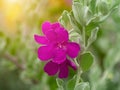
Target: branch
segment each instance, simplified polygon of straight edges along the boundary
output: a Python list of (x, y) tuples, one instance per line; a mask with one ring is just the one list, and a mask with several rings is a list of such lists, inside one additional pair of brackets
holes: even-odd
[(2, 55), (2, 57), (10, 61), (16, 65), (19, 69), (24, 70), (25, 70), (25, 66), (19, 63), (17, 58), (13, 56), (8, 53), (6, 53)]

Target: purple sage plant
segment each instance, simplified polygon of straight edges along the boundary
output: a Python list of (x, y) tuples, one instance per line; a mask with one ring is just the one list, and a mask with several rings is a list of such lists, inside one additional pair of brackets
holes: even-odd
[[(44, 71), (50, 75), (50, 76), (55, 75), (59, 70), (59, 78), (67, 78), (68, 76), (69, 71), (68, 68), (69, 66), (73, 68), (75, 71), (77, 68), (75, 64), (71, 59), (76, 58), (78, 55), (80, 51), (80, 45), (75, 42), (71, 42), (69, 39), (69, 35), (67, 30), (62, 26), (61, 26), (59, 22), (51, 23), (47, 21), (42, 24), (42, 31), (44, 35), (45, 36), (35, 35), (34, 34), (34, 38), (36, 42), (42, 45), (38, 49), (38, 58), (42, 61), (47, 61), (47, 63), (44, 68)], [(70, 60), (67, 58), (71, 58)]]

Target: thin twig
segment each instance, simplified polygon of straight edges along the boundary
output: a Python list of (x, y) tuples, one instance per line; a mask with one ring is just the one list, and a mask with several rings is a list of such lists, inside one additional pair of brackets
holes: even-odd
[(24, 70), (25, 70), (25, 66), (19, 63), (17, 58), (13, 56), (8, 53), (6, 53), (2, 55), (2, 58), (4, 58), (10, 61), (16, 65), (19, 69)]

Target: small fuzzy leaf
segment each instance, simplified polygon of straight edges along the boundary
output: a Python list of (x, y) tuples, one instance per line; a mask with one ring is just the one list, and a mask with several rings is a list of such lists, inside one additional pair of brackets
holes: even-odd
[(90, 5), (90, 6), (92, 13), (95, 13), (96, 9), (96, 0), (91, 0)]
[(75, 85), (76, 81), (76, 76), (75, 76), (70, 80), (68, 81), (67, 86), (67, 90), (74, 90)]
[(89, 8), (88, 6), (84, 6), (83, 4), (76, 2), (74, 4), (73, 2), (72, 8), (74, 16), (77, 22), (81, 25), (86, 25), (86, 23), (88, 20), (90, 15)]
[(104, 15), (106, 15), (108, 12), (109, 11), (107, 3), (105, 1), (101, 1), (99, 4), (99, 11)]
[(73, 13), (76, 20), (80, 25), (85, 25), (85, 22), (83, 16), (84, 18), (84, 8), (82, 7), (84, 7), (81, 3), (77, 3), (77, 2), (73, 4), (72, 7)]
[(75, 31), (80, 34), (82, 29), (82, 26), (76, 21), (74, 17), (73, 12), (70, 12), (68, 16), (70, 21), (70, 23)]
[(97, 34), (99, 30), (99, 28), (97, 27), (91, 31), (91, 34), (89, 38), (88, 37), (88, 42), (87, 47), (89, 47), (97, 38)]
[(110, 10), (109, 11), (106, 15), (100, 17), (99, 23), (100, 22), (102, 22), (108, 18), (118, 7), (117, 5), (116, 7), (115, 7)]
[(58, 86), (58, 90), (64, 90), (63, 85), (64, 81), (61, 79), (57, 78), (56, 81)]
[(87, 53), (82, 54), (80, 60), (80, 66), (82, 70), (82, 71), (86, 72), (84, 71), (90, 70), (88, 69), (92, 66), (93, 62), (93, 58), (94, 59), (92, 54), (89, 52), (85, 52)]
[(76, 86), (74, 89), (75, 90), (90, 90), (90, 86), (88, 82), (82, 82), (77, 85)]
[(74, 30), (70, 32), (69, 31), (70, 40), (74, 40), (78, 38), (81, 38), (81, 35)]
[(68, 19), (69, 12), (65, 10), (65, 12), (64, 10), (61, 16), (58, 20), (65, 28), (67, 28), (69, 21), (69, 17)]

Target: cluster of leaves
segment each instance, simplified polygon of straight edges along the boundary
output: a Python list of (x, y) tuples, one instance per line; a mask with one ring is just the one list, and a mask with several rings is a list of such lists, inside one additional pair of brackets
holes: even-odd
[[(77, 77), (67, 82), (66, 87), (63, 86), (66, 85), (61, 83), (61, 82), (65, 83), (65, 82), (61, 80), (57, 80), (58, 85), (60, 89), (60, 90), (64, 90), (64, 88), (67, 88), (65, 89), (70, 90), (69, 87), (71, 87), (71, 90), (90, 90), (90, 87), (89, 83), (87, 82), (82, 81), (79, 75), (82, 73), (80, 72), (85, 72), (90, 68), (93, 63), (94, 57), (89, 49), (89, 46), (96, 40), (98, 32), (98, 30), (100, 34), (99, 28), (101, 30), (102, 27), (101, 24), (102, 23), (110, 16), (112, 12), (116, 10), (118, 7), (119, 1), (109, 0), (77, 0), (73, 0), (72, 10), (71, 12), (65, 11), (64, 11), (62, 15), (59, 19), (59, 22), (65, 27), (72, 30), (70, 32), (71, 40), (78, 42), (81, 46), (82, 50), (80, 55), (79, 55), (77, 59), (79, 65), (78, 73)], [(70, 85), (68, 84), (72, 81), (74, 81), (75, 84), (74, 85)], [(95, 85), (96, 81), (95, 80), (93, 84), (92, 82), (92, 86), (98, 87), (99, 86)], [(98, 90), (98, 89), (94, 88), (96, 89), (91, 88), (93, 90)], [(93, 77), (96, 75), (92, 75)], [(104, 89), (100, 89), (99, 90), (103, 90)], [(118, 61), (118, 58), (117, 59)], [(104, 79), (104, 76), (103, 77)]]
[[(119, 80), (120, 76), (120, 68), (119, 70), (120, 64), (120, 55), (119, 57), (120, 52), (120, 48), (119, 44), (120, 44), (119, 42), (120, 38), (119, 24), (120, 23), (116, 22), (120, 20), (119, 14), (119, 10), (115, 10), (117, 11), (102, 24), (104, 25), (101, 25), (102, 33), (98, 38), (98, 39), (95, 44), (94, 44), (97, 50), (98, 50), (96, 56), (97, 54), (97, 60), (93, 67), (91, 69), (88, 78), (89, 76), (89, 78), (92, 88), (90, 89), (95, 90), (119, 90), (120, 88), (120, 84)], [(110, 27), (107, 26), (109, 25)], [(95, 67), (97, 68), (94, 68)]]

